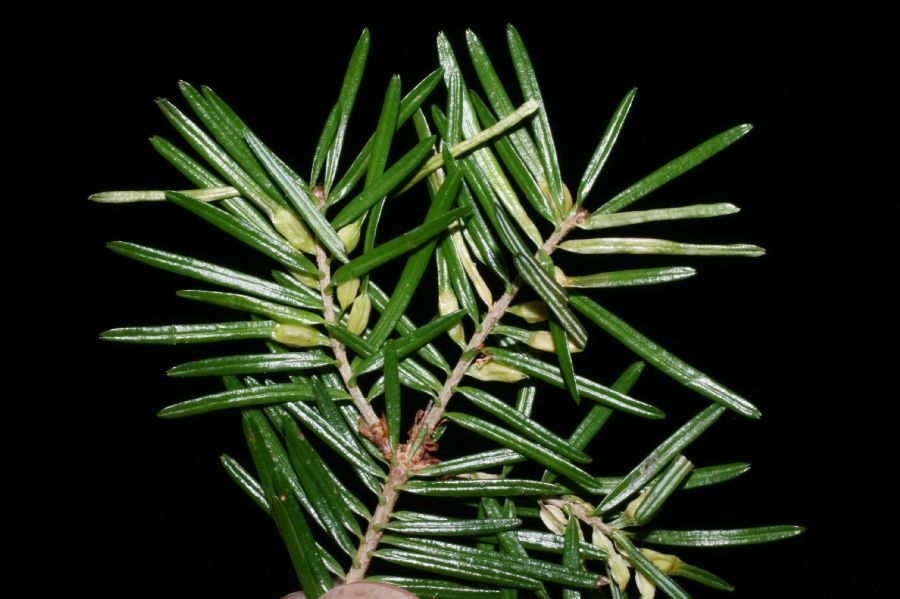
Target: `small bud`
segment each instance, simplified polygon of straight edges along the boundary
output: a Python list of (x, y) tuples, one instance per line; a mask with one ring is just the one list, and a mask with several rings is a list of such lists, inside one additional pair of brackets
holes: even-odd
[(683, 561), (675, 555), (661, 553), (647, 548), (643, 548), (639, 551), (654, 564), (658, 569), (667, 574), (675, 574), (682, 568)]
[(529, 323), (535, 323), (547, 320), (548, 316), (548, 309), (545, 303), (540, 300), (534, 300), (514, 305), (508, 308), (508, 312), (520, 317)]
[(486, 381), (492, 381), (512, 383), (526, 378), (526, 375), (516, 369), (490, 361), (482, 364), (474, 363), (468, 368), (466, 374), (479, 380)]
[(304, 252), (313, 254), (315, 251), (315, 243), (308, 229), (298, 217), (291, 211), (283, 208), (277, 210), (272, 218), (272, 223), (276, 230), (294, 247)]
[(611, 540), (600, 530), (596, 527), (592, 527), (592, 544), (597, 547), (605, 551), (610, 555), (616, 554), (616, 552)]
[(355, 299), (360, 285), (360, 280), (357, 276), (338, 285), (336, 291), (337, 298), (342, 309), (342, 310), (346, 310)]
[(354, 334), (359, 335), (367, 328), (371, 310), (371, 301), (366, 293), (356, 297), (351, 308), (347, 323), (347, 329)]
[(292, 324), (277, 324), (273, 333), (273, 339), (285, 345), (298, 348), (329, 345), (329, 338), (311, 326)]
[(632, 522), (635, 520), (634, 516), (639, 507), (643, 503), (647, 496), (647, 492), (642, 493), (636, 498), (629, 503), (626, 508), (624, 513), (626, 517)]
[[(532, 348), (548, 352), (555, 352), (555, 346), (550, 332), (546, 331), (534, 331), (529, 337), (527, 343)], [(567, 337), (567, 342), (571, 352), (579, 352), (584, 349), (575, 344)]]
[(646, 577), (640, 572), (636, 572), (635, 580), (641, 599), (654, 599), (656, 588), (655, 584)]
[(559, 508), (553, 505), (541, 504), (539, 514), (542, 521), (548, 529), (555, 534), (561, 536), (565, 534), (568, 519), (565, 513)]
[(572, 281), (572, 278), (566, 275), (562, 269), (558, 266), (554, 266), (554, 273), (556, 282), (565, 287), (570, 285)]
[(608, 563), (613, 580), (618, 585), (620, 590), (624, 590), (627, 586), (630, 580), (631, 574), (627, 563), (622, 556), (617, 553), (611, 553)]
[[(438, 306), (440, 315), (446, 315), (459, 310), (458, 298), (450, 287), (441, 291), (438, 295)], [(447, 332), (451, 339), (460, 346), (465, 347), (465, 334), (461, 321), (453, 326)]]
[(337, 234), (343, 243), (345, 251), (348, 255), (354, 250), (359, 243), (362, 219), (358, 220), (345, 226), (337, 230)]
[(308, 275), (295, 271), (290, 271), (292, 276), (299, 282), (305, 286), (315, 289), (319, 289), (319, 283), (318, 279)]
[(569, 189), (565, 183), (563, 183), (563, 191), (564, 209), (566, 213), (571, 212), (573, 205), (573, 199), (571, 193)]

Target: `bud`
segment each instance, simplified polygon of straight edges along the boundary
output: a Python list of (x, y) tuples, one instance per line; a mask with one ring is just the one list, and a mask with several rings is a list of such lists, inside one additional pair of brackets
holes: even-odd
[(319, 289), (319, 280), (314, 277), (293, 270), (289, 273), (299, 282), (305, 286), (314, 289)]
[(566, 287), (570, 285), (572, 281), (572, 278), (565, 274), (563, 270), (558, 266), (554, 266), (554, 277), (557, 283), (564, 287)]
[(616, 554), (616, 552), (611, 540), (597, 527), (592, 527), (592, 544), (597, 547), (605, 551), (610, 555)]
[(347, 329), (354, 334), (359, 335), (364, 332), (368, 324), (371, 310), (371, 301), (366, 293), (356, 297), (351, 308), (347, 323)]
[(635, 576), (636, 583), (641, 599), (654, 599), (656, 589), (655, 584), (640, 572), (636, 572), (636, 578)]
[(348, 255), (356, 248), (360, 239), (360, 234), (362, 221), (362, 218), (341, 228), (336, 233), (343, 243), (345, 251)]
[(360, 280), (357, 276), (338, 285), (336, 291), (337, 298), (342, 310), (346, 310), (355, 299), (360, 285)]
[(643, 503), (647, 496), (647, 492), (645, 492), (640, 494), (640, 495), (629, 503), (626, 508), (624, 514), (630, 521), (634, 522), (635, 520), (634, 516), (639, 507)]
[(540, 300), (534, 300), (514, 305), (508, 308), (508, 312), (520, 317), (529, 323), (535, 323), (547, 320), (548, 316), (548, 309), (545, 303)]
[(561, 536), (565, 534), (568, 519), (565, 513), (559, 508), (553, 505), (541, 504), (539, 514), (542, 521), (547, 528), (555, 534)]
[(510, 367), (496, 363), (491, 360), (483, 364), (473, 363), (468, 369), (466, 374), (479, 380), (486, 381), (494, 381), (512, 383), (526, 378), (526, 375), (519, 371)]
[[(447, 288), (440, 291), (438, 295), (438, 306), (440, 315), (446, 315), (459, 310), (458, 298), (451, 288)], [(465, 347), (465, 334), (461, 321), (453, 326), (447, 332), (451, 339), (460, 346)]]
[(277, 324), (272, 336), (274, 340), (288, 346), (300, 348), (318, 346), (324, 346), (329, 344), (329, 338), (314, 328), (306, 325), (292, 324)]
[[(529, 337), (527, 343), (532, 348), (548, 352), (555, 352), (555, 346), (550, 332), (546, 331), (534, 331)], [(571, 353), (580, 352), (584, 349), (574, 344), (567, 336), (567, 343)]]
[(563, 183), (563, 191), (564, 209), (566, 213), (571, 212), (573, 205), (573, 199), (571, 193), (569, 189), (565, 183)]
[(680, 570), (683, 563), (681, 559), (674, 555), (661, 553), (647, 548), (643, 548), (639, 551), (654, 564), (658, 569), (667, 574), (675, 574)]
[(292, 211), (282, 208), (276, 211), (272, 217), (272, 223), (276, 230), (294, 247), (304, 252), (311, 254), (315, 252), (315, 244), (311, 235), (308, 229), (298, 217)]
[(611, 575), (614, 581), (619, 587), (620, 590), (624, 590), (627, 586), (630, 580), (631, 574), (627, 563), (622, 556), (617, 553), (612, 553), (608, 561)]

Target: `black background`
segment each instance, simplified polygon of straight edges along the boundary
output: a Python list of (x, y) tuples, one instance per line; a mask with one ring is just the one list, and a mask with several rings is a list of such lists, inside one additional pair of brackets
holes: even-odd
[[(177, 139), (151, 102), (156, 95), (178, 100), (177, 79), (210, 85), (231, 103), (269, 145), (294, 166), (308, 165), (321, 123), (337, 94), (345, 62), (363, 25), (374, 34), (369, 65), (351, 123), (347, 152), (358, 148), (375, 122), (388, 76), (399, 71), (406, 89), (435, 67), (434, 34), (443, 29), (465, 63), (464, 28), (476, 29), (504, 77), (514, 81), (505, 51), (504, 24), (513, 21), (526, 41), (539, 76), (566, 179), (573, 189), (614, 107), (632, 85), (640, 89), (623, 134), (587, 206), (594, 207), (641, 176), (715, 133), (744, 121), (756, 125), (748, 138), (642, 201), (642, 207), (725, 201), (741, 205), (742, 213), (722, 219), (646, 229), (646, 235), (697, 241), (758, 243), (769, 251), (762, 259), (713, 258), (628, 264), (689, 263), (701, 271), (693, 280), (659, 288), (607, 291), (603, 303), (650, 336), (755, 402), (765, 415), (758, 423), (727, 415), (688, 454), (699, 464), (749, 460), (754, 468), (740, 480), (678, 501), (683, 517), (665, 520), (671, 526), (735, 526), (798, 522), (808, 533), (782, 544), (683, 554), (734, 583), (742, 597), (867, 596), (887, 588), (890, 552), (875, 548), (873, 531), (892, 524), (896, 493), (889, 488), (896, 329), (896, 253), (887, 230), (896, 217), (894, 103), (884, 90), (897, 71), (890, 39), (897, 12), (886, 4), (857, 5), (851, 14), (737, 3), (727, 12), (661, 10), (649, 5), (626, 12), (576, 9), (560, 2), (541, 8), (478, 9), (399, 7), (366, 9), (337, 5), (289, 14), (261, 5), (197, 14), (174, 5), (129, 9), (129, 14), (79, 12), (22, 23), (29, 35), (15, 50), (7, 127), (18, 159), (7, 175), (17, 220), (7, 220), (7, 239), (23, 240), (7, 256), (9, 316), (26, 353), (7, 381), (9, 446), (3, 457), (11, 481), (13, 548), (35, 590), (96, 596), (277, 597), (297, 586), (272, 523), (227, 481), (216, 460), (223, 451), (245, 459), (237, 413), (225, 413), (181, 421), (160, 421), (153, 414), (165, 405), (216, 389), (216, 382), (165, 379), (165, 368), (221, 350), (207, 347), (170, 348), (103, 345), (96, 333), (117, 326), (227, 319), (232, 315), (176, 299), (173, 291), (195, 285), (116, 256), (103, 247), (111, 239), (135, 241), (264, 273), (267, 263), (172, 205), (100, 206), (85, 201), (88, 194), (105, 189), (180, 188), (185, 183), (145, 142), (154, 133)], [(662, 426), (622, 420), (591, 448), (612, 474), (620, 473), (704, 404), (669, 380), (649, 370), (634, 394), (665, 409), (670, 417)], [(575, 363), (606, 383), (630, 361), (613, 341), (597, 338), (594, 354)], [(421, 219), (422, 193), (398, 201), (385, 224), (385, 236)], [(577, 416), (560, 396), (537, 412), (564, 431)], [(427, 320), (434, 292), (423, 284), (419, 321)], [(691, 585), (699, 598), (715, 594)], [(571, 274), (588, 263), (571, 261)]]

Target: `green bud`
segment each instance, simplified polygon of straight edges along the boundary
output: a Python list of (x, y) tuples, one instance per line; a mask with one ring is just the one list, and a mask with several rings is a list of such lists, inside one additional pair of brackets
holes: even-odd
[(526, 375), (516, 369), (490, 361), (480, 364), (477, 360), (468, 369), (466, 373), (467, 375), (482, 381), (492, 381), (512, 383), (526, 378)]
[[(550, 332), (546, 331), (534, 331), (529, 337), (527, 343), (532, 348), (548, 352), (555, 352), (555, 346)], [(571, 353), (583, 351), (583, 349), (575, 344), (567, 337), (567, 342)]]
[(356, 297), (351, 308), (347, 323), (347, 329), (354, 334), (359, 335), (366, 330), (370, 316), (371, 308), (371, 301), (366, 293)]
[(360, 280), (357, 276), (338, 285), (336, 291), (337, 298), (342, 310), (346, 310), (353, 302), (357, 296), (360, 284)]
[(295, 271), (291, 271), (291, 275), (299, 282), (305, 286), (314, 289), (319, 289), (319, 280), (314, 277)]
[(534, 300), (511, 306), (506, 310), (510, 313), (520, 317), (529, 323), (535, 323), (547, 320), (548, 316), (548, 309), (545, 303), (540, 300)]
[(277, 209), (272, 217), (272, 223), (276, 230), (294, 247), (304, 252), (311, 254), (315, 252), (315, 243), (308, 229), (298, 217), (291, 211), (283, 208)]
[(360, 238), (360, 234), (363, 217), (341, 228), (336, 233), (343, 243), (346, 253), (349, 254), (355, 249), (359, 242)]
[[(440, 291), (438, 295), (438, 306), (440, 315), (444, 315), (456, 312), (459, 308), (458, 298), (451, 288), (447, 288)], [(453, 341), (462, 347), (465, 347), (465, 335), (461, 320), (447, 331), (447, 333)]]
[(327, 346), (329, 343), (329, 338), (314, 328), (306, 325), (292, 324), (277, 324), (272, 336), (274, 340), (287, 346), (301, 348), (319, 346)]
[(656, 588), (655, 584), (640, 572), (636, 572), (635, 580), (641, 599), (654, 599)]
[(539, 514), (542, 521), (547, 528), (555, 534), (561, 536), (565, 534), (568, 519), (565, 513), (559, 508), (553, 505), (541, 504)]

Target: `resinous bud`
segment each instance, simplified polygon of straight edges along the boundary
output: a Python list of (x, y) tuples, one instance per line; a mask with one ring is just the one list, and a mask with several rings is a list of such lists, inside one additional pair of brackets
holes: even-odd
[(507, 311), (523, 319), (529, 323), (534, 323), (546, 321), (548, 317), (548, 309), (545, 303), (539, 299), (526, 302), (510, 306)]
[[(527, 343), (532, 348), (547, 352), (555, 352), (555, 346), (551, 335), (549, 331), (534, 331), (529, 337)], [(571, 352), (579, 352), (584, 349), (574, 344), (567, 336), (567, 343)]]
[(276, 230), (294, 247), (304, 252), (311, 254), (315, 252), (315, 243), (308, 229), (298, 217), (291, 211), (280, 207), (274, 214), (272, 218), (272, 223)]
[(526, 375), (519, 371), (510, 367), (490, 361), (483, 364), (473, 363), (468, 369), (466, 374), (478, 380), (487, 381), (505, 382), (510, 383), (519, 381), (525, 379)]
[(303, 347), (325, 346), (329, 344), (329, 338), (314, 328), (309, 326), (296, 324), (277, 324), (274, 330), (272, 337), (275, 341), (291, 347), (305, 348)]
[(565, 534), (568, 519), (565, 513), (559, 508), (553, 505), (541, 504), (539, 514), (542, 521), (547, 528), (555, 534), (561, 536)]
[(346, 254), (350, 254), (359, 244), (362, 219), (341, 227), (337, 232), (337, 234), (344, 246)]
[(347, 329), (354, 334), (359, 335), (365, 331), (369, 321), (371, 309), (371, 301), (368, 294), (363, 294), (356, 297), (351, 308), (347, 323)]
[[(440, 315), (443, 316), (458, 311), (459, 307), (458, 298), (452, 289), (448, 288), (440, 291), (438, 295), (438, 306)], [(461, 346), (465, 347), (465, 335), (461, 320), (446, 332), (454, 342)]]
[(354, 301), (356, 299), (360, 284), (360, 280), (357, 276), (353, 278), (343, 282), (338, 285), (336, 291), (337, 298), (342, 310), (346, 310)]

